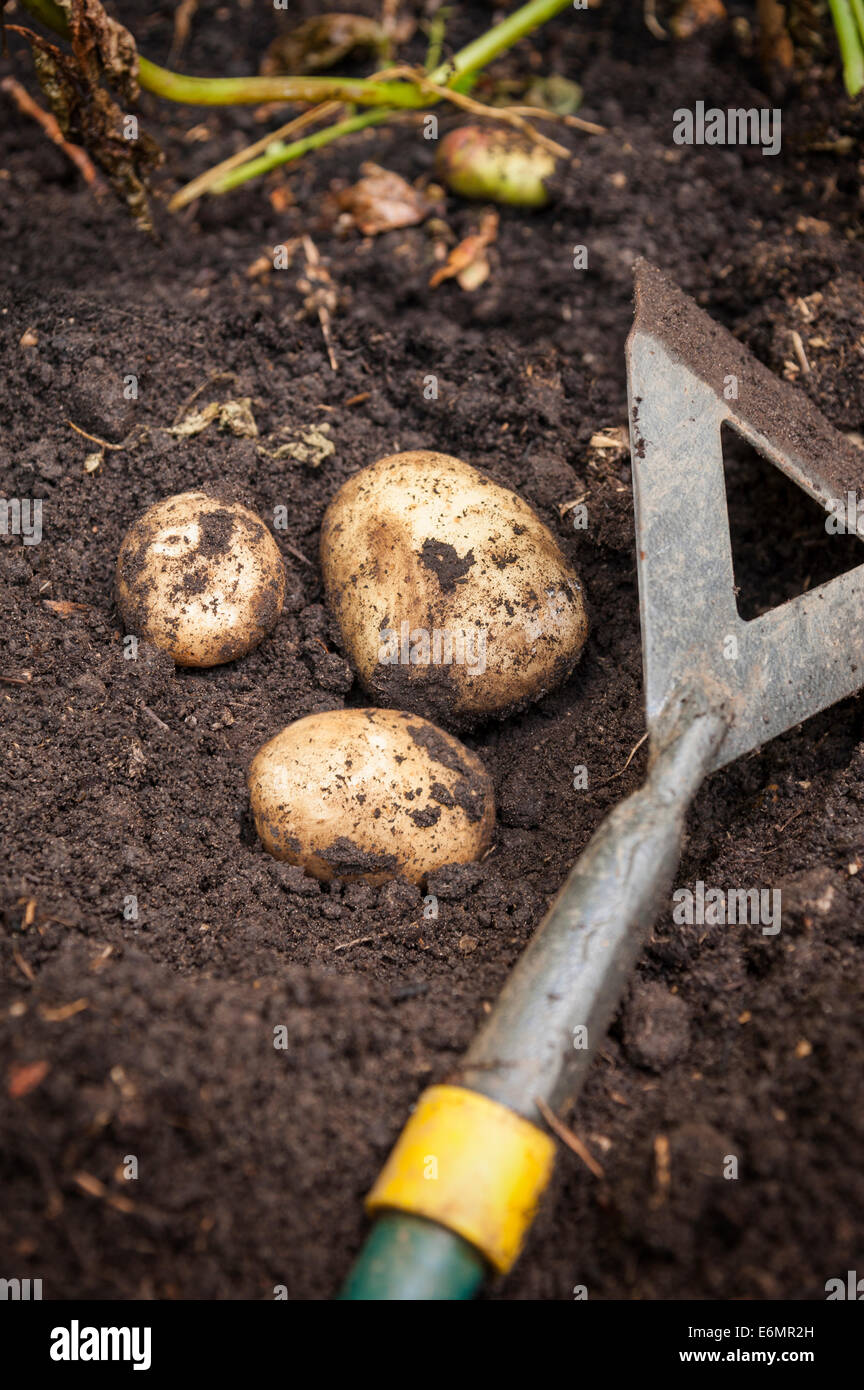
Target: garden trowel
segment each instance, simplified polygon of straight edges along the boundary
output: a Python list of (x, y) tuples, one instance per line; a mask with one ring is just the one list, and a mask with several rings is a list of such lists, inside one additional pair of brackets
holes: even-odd
[(457, 1299), (470, 1297), (490, 1272), (506, 1273), (516, 1258), (552, 1169), (555, 1143), (549, 1132), (573, 1105), (679, 863), (686, 810), (705, 776), (864, 685), (864, 564), (748, 622), (737, 613), (720, 430), (729, 426), (829, 512), (858, 495), (864, 481), (864, 453), (833, 428), (804, 396), (772, 375), (734, 338), (650, 264), (636, 263), (636, 318), (626, 347), (637, 555), (650, 764), (645, 784), (612, 811), (593, 836), (510, 976), (496, 1005), (451, 1081), (424, 1092), (366, 1202), (376, 1222), (342, 1295), (350, 1299)]

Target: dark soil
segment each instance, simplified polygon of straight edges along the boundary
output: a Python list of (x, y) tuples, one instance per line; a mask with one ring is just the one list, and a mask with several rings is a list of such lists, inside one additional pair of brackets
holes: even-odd
[[(796, 82), (783, 101), (783, 152), (672, 144), (675, 107), (777, 105), (727, 25), (682, 45), (652, 39), (633, 0), (565, 15), (497, 67), (505, 76), (548, 68), (580, 78), (587, 116), (609, 127), (603, 138), (565, 132), (580, 159), (547, 212), (503, 211), (488, 282), (469, 295), (450, 281), (430, 291), (434, 238), (423, 226), (366, 240), (323, 226), (320, 197), (369, 157), (412, 178), (430, 169), (435, 147), (412, 122), (367, 133), (276, 178), (172, 217), (159, 205), (160, 246), (145, 239), (111, 200), (98, 204), (66, 160), (3, 95), (0, 493), (44, 500), (42, 544), (6, 537), (0, 549), (2, 1036), (0, 1274), (43, 1278), (45, 1297), (174, 1298), (329, 1298), (366, 1230), (361, 1202), (421, 1087), (449, 1075), (568, 869), (605, 812), (644, 777), (643, 719), (629, 458), (588, 447), (599, 428), (626, 424), (623, 344), (631, 319), (632, 260), (652, 258), (779, 375), (793, 378), (841, 431), (864, 430), (860, 169), (837, 138), (861, 139), (862, 111), (850, 112), (834, 65)], [(594, 1298), (822, 1299), (826, 1280), (863, 1265), (861, 946), (864, 929), (864, 705), (853, 698), (712, 777), (695, 802), (678, 885), (783, 889), (783, 929), (676, 926), (664, 911), (571, 1123), (605, 1170), (599, 1181), (568, 1150), (521, 1262), (492, 1298), (568, 1300), (579, 1284)], [(316, 543), (325, 506), (349, 474), (382, 455), (415, 446), (456, 454), (521, 492), (554, 530), (588, 586), (593, 632), (572, 679), (528, 713), (469, 737), (494, 779), (500, 816), (494, 851), (477, 870), (438, 876), (439, 919), (424, 921), (419, 891), (400, 883), (322, 887), (264, 853), (251, 822), (244, 776), (253, 753), (291, 719), (362, 700), (323, 611)], [(244, 497), (269, 523), (283, 506), (288, 602), (276, 632), (236, 665), (185, 672), (145, 644), (128, 660), (111, 587), (120, 539), (141, 509), (172, 492), (217, 485)], [(742, 585), (783, 574), (782, 597), (812, 582), (813, 533), (798, 490), (762, 495), (762, 474), (744, 459), (733, 471), (744, 542), (736, 560)], [(187, 110), (143, 98), (143, 124), (168, 153), (163, 186), (184, 181), (268, 129), (251, 110)], [(201, 1), (183, 62), (193, 72), (250, 72), (276, 32), (271, 7)], [(288, 271), (248, 276), (254, 261), (310, 230), (336, 290), (332, 372), (316, 314), (304, 312), (302, 248)], [(209, 429), (187, 439), (166, 432), (193, 391), (197, 405), (250, 396), (259, 439)], [(174, 5), (113, 5), (157, 62), (168, 56)], [(267, 456), (323, 425), (336, 450), (318, 464)], [(479, 3), (462, 6), (451, 31), (457, 45), (489, 23), (491, 9)], [(449, 197), (445, 216), (457, 237), (475, 228), (481, 211)], [(88, 473), (84, 457), (99, 450), (68, 424), (124, 445)], [(572, 531), (558, 507), (588, 493), (589, 529)], [(30, 82), (26, 46), (15, 36), (2, 69)], [(812, 371), (801, 371), (791, 333), (800, 333)], [(589, 270), (570, 269), (577, 244), (588, 246)], [(573, 789), (574, 766), (588, 767), (588, 790)], [(268, 195), (279, 188), (294, 200), (278, 213)], [(438, 400), (423, 398), (426, 375), (438, 376)], [(738, 1157), (738, 1181), (723, 1179), (726, 1156)], [(138, 399), (123, 399), (126, 376), (138, 377)]]

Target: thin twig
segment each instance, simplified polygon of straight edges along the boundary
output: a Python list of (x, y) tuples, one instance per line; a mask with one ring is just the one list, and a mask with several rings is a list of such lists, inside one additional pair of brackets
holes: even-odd
[(801, 336), (796, 330), (792, 330), (790, 335), (794, 351), (800, 367), (805, 374), (809, 374), (812, 371)]
[(616, 779), (624, 773), (638, 750), (644, 743), (648, 737), (648, 732), (647, 730), (633, 748), (623, 766), (616, 772), (603, 782), (597, 785), (601, 787)]
[(603, 1179), (605, 1175), (604, 1170), (584, 1144), (554, 1113), (542, 1097), (536, 1097), (534, 1103), (545, 1121), (561, 1141), (579, 1157), (597, 1179)]
[(155, 712), (146, 705), (142, 704), (140, 708), (158, 727), (169, 734), (173, 732), (168, 725), (163, 722)]
[[(434, 95), (440, 99), (448, 101), (471, 114), (503, 122), (514, 127), (557, 157), (571, 158), (573, 152), (543, 134), (511, 107), (496, 108), (477, 101), (471, 97), (435, 82), (421, 71), (404, 64), (387, 70), (386, 77), (400, 77), (412, 82), (422, 91)], [(536, 108), (526, 108), (542, 119), (555, 119), (555, 113)]]
[[(545, 109), (531, 106), (510, 105), (507, 110), (518, 115), (533, 116), (537, 119), (556, 121), (573, 128), (579, 129), (587, 133), (601, 135), (607, 133), (607, 127), (601, 125), (571, 114), (553, 112)], [(497, 108), (488, 108), (493, 111)]]
[(189, 35), (192, 20), (198, 8), (198, 0), (181, 0), (175, 12), (174, 23), (174, 33), (171, 48), (169, 52), (169, 62), (175, 64), (180, 57)]
[(176, 428), (185, 417), (191, 406), (206, 389), (210, 386), (236, 380), (236, 372), (217, 372), (208, 375), (185, 399), (176, 413), (172, 423), (172, 428)]
[(169, 211), (176, 211), (205, 194), (224, 174), (263, 153), (275, 142), (279, 142), (318, 121), (335, 114), (342, 109), (342, 102), (328, 101), (313, 107), (212, 167), (179, 189), (169, 202)]
[(126, 446), (125, 441), (121, 443), (111, 443), (89, 433), (77, 425), (71, 420), (65, 421), (75, 432), (104, 449), (113, 450), (123, 450)]
[(295, 558), (307, 566), (313, 567), (313, 562), (306, 557), (300, 550), (283, 541), (283, 548)]
[(655, 1171), (656, 1190), (650, 1204), (655, 1209), (666, 1202), (671, 1182), (670, 1144), (668, 1137), (664, 1134), (658, 1134), (654, 1141)]
[(36, 977), (30, 965), (21, 954), (18, 948), (14, 946), (12, 954), (14, 962), (26, 979), (32, 983), (35, 982)]
[(776, 827), (777, 833), (780, 834), (787, 829), (788, 826), (802, 814), (806, 808), (802, 807), (797, 810), (781, 825)]
[(281, 141), (270, 142), (262, 154), (223, 175), (211, 190), (214, 194), (221, 195), (246, 182), (284, 164), (298, 159), (313, 150), (321, 148), (345, 136), (407, 115), (412, 120), (422, 119), (422, 112), (412, 110), (406, 111), (389, 106), (362, 111), (286, 144)]
[(307, 298), (307, 304), (316, 309), (325, 343), (331, 368), (335, 372), (339, 370), (331, 339), (331, 322), (330, 303), (336, 298), (328, 271), (321, 264), (317, 248), (309, 235), (305, 233), (302, 239), (307, 265), (307, 279), (310, 289), (310, 293)]
[(662, 26), (656, 16), (656, 0), (644, 0), (643, 13), (644, 22), (650, 33), (656, 38), (664, 40), (668, 37), (666, 31)]
[(338, 944), (333, 948), (334, 952), (346, 950), (358, 945), (370, 943), (376, 939), (374, 936), (363, 936)]
[(82, 148), (66, 140), (54, 115), (40, 107), (21, 84), (10, 76), (3, 79), (0, 88), (11, 96), (17, 106), (20, 113), (33, 119), (53, 143), (61, 150), (80, 172), (85, 182), (97, 194), (104, 191), (104, 187), (90, 158)]

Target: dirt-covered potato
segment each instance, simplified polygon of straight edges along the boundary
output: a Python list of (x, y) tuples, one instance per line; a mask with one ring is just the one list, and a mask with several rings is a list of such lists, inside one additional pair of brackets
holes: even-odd
[(226, 501), (202, 492), (188, 492), (169, 497), (149, 508), (128, 530), (119, 552), (115, 583), (117, 603), (128, 630), (154, 643), (182, 666), (207, 667), (234, 660), (252, 650), (275, 625), (281, 613), (285, 591), (285, 569), (276, 543), (259, 516), (238, 502)]
[(383, 458), (350, 478), (329, 505), (321, 533), (321, 561), (329, 605), (338, 619), (345, 647), (366, 689), (383, 705), (416, 711), (448, 727), (465, 728), (487, 716), (503, 717), (540, 697), (566, 678), (580, 655), (588, 630), (580, 582), (549, 531), (523, 499), (457, 458), (431, 452), (409, 452)]
[(307, 873), (323, 881), (364, 879), (375, 885), (400, 876), (418, 885), (436, 868), (477, 860), (489, 846), (494, 824), (494, 802), (491, 780), (479, 758), (453, 737), (422, 718), (403, 712), (375, 708), (338, 710), (310, 715), (289, 725), (259, 750), (250, 768), (249, 791), (257, 831), (267, 849), (276, 857), (303, 866)]

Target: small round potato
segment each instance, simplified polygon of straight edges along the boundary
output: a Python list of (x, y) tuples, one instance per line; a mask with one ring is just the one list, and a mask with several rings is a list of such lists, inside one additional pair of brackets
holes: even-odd
[(520, 709), (561, 683), (577, 661), (587, 636), (587, 621), (580, 583), (549, 531), (523, 499), (457, 458), (432, 452), (409, 452), (383, 458), (350, 478), (330, 504), (321, 531), (321, 561), (329, 605), (338, 619), (345, 648), (367, 690), (382, 704), (416, 711), (448, 727), (465, 728), (488, 716), (501, 717)]
[(540, 145), (527, 141), (512, 130), (492, 129), (476, 125), (467, 125), (450, 131), (439, 144), (436, 157), (436, 172), (448, 188), (459, 195), (523, 207), (544, 207), (549, 201), (547, 182), (556, 171), (556, 159)]
[(198, 491), (174, 495), (150, 507), (128, 530), (119, 552), (115, 585), (118, 606), (127, 628), (168, 653), (180, 667), (209, 667), (234, 660), (252, 650), (275, 625), (281, 613), (285, 592), (285, 569), (276, 543), (260, 518), (245, 506)]
[(307, 873), (322, 881), (363, 879), (376, 885), (399, 876), (419, 885), (435, 868), (477, 860), (489, 846), (494, 824), (494, 802), (491, 780), (479, 758), (453, 737), (422, 718), (402, 712), (375, 708), (338, 710), (310, 715), (289, 725), (259, 750), (250, 768), (249, 791), (257, 831), (266, 848), (276, 857), (304, 867)]

